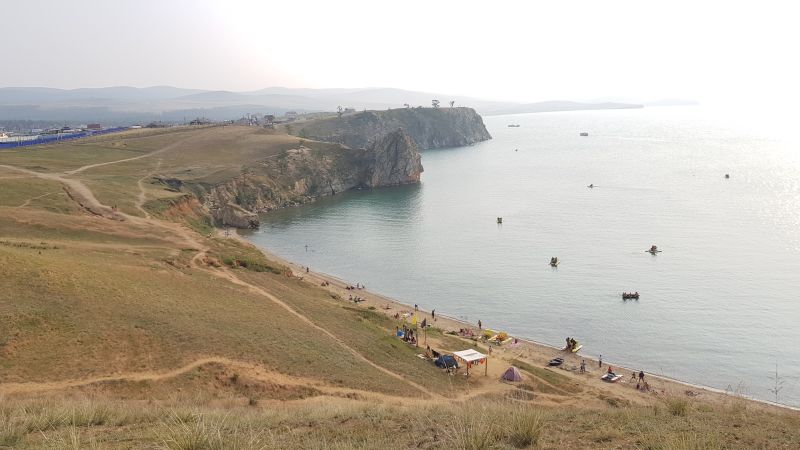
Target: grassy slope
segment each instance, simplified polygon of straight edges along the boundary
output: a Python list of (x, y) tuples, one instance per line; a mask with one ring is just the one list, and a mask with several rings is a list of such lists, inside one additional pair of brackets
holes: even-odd
[[(191, 262), (201, 249), (188, 247), (173, 232), (154, 221), (114, 221), (84, 214), (63, 192), (59, 184), (0, 168), (0, 365), (0, 446), (71, 448), (90, 446), (137, 448), (151, 442), (169, 448), (268, 448), (280, 444), (287, 448), (374, 447), (465, 447), (463, 440), (485, 437), (502, 448), (515, 444), (511, 412), (534, 397), (546, 406), (524, 406), (519, 416), (544, 423), (540, 442), (548, 448), (796, 448), (800, 446), (799, 415), (756, 407), (735, 398), (726, 404), (670, 398), (633, 406), (606, 393), (584, 388), (559, 373), (519, 363), (531, 380), (517, 389), (489, 380), (470, 386), (481, 401), (451, 403), (469, 390), (461, 377), (450, 378), (414, 356), (416, 350), (389, 337), (394, 324), (379, 314), (348, 305), (309, 283), (284, 276), (282, 267), (251, 248), (232, 240), (195, 236), (208, 251), (202, 260), (246, 262), (250, 269), (228, 269), (231, 274), (270, 293), (336, 337), (325, 334), (261, 295), (218, 276), (220, 269)], [(153, 154), (133, 161), (88, 169), (77, 174), (104, 204), (115, 204), (132, 216), (145, 216), (137, 206), (140, 180), (154, 174), (187, 176), (204, 183), (217, 181), (262, 158), (269, 158), (297, 144), (299, 139), (238, 127), (175, 131), (145, 130), (68, 144), (0, 153), (0, 163), (56, 173), (96, 163)], [(343, 344), (374, 364), (443, 395), (448, 399), (419, 401), (420, 393), (413, 385), (387, 375), (350, 352)], [(37, 381), (46, 392), (19, 392), (2, 399), (4, 384)], [(147, 180), (142, 185), (148, 202), (177, 195)], [(145, 377), (69, 387), (58, 383), (110, 376), (124, 378), (135, 375)], [(430, 333), (438, 348), (455, 349), (461, 344), (456, 338)], [(192, 366), (174, 375), (158, 375), (208, 357), (225, 361)]]

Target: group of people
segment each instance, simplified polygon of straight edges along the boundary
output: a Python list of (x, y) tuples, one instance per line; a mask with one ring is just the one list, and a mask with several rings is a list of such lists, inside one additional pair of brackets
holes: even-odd
[(645, 380), (645, 375), (643, 371), (639, 371), (637, 380), (637, 372), (632, 372), (630, 383), (633, 384), (634, 380), (636, 383), (636, 390), (649, 391), (650, 389), (648, 384)]
[(402, 331), (396, 327), (396, 335), (402, 339), (403, 341), (408, 343), (412, 345), (417, 345), (417, 338), (415, 333), (413, 329), (409, 328), (404, 325)]
[(570, 337), (566, 337), (566, 341), (567, 347), (566, 345), (565, 350), (573, 351), (577, 346), (578, 344), (576, 340)]
[(355, 297), (351, 295), (349, 297), (349, 301), (353, 301), (353, 302), (357, 303), (365, 301), (365, 299), (357, 296)]
[(361, 290), (365, 289), (365, 286), (358, 283), (357, 282), (356, 286), (349, 285), (344, 289), (349, 290)]

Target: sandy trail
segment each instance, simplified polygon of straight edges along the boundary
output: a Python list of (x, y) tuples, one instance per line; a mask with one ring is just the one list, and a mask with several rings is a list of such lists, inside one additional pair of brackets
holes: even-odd
[[(191, 259), (191, 264), (194, 268), (202, 270), (235, 284), (244, 287), (283, 308), (311, 327), (321, 332), (332, 339), (341, 347), (365, 363), (389, 376), (409, 384), (429, 396), (434, 397), (439, 397), (439, 395), (414, 382), (379, 365), (374, 363), (328, 330), (316, 324), (310, 319), (281, 300), (261, 288), (240, 279), (225, 269), (213, 270), (199, 263), (206, 255), (209, 249), (188, 230), (184, 226), (154, 219), (149, 214), (144, 218), (131, 216), (117, 211), (101, 203), (89, 188), (79, 180), (69, 178), (56, 174), (42, 173), (14, 166), (0, 165), (0, 167), (45, 179), (57, 181), (65, 185), (71, 197), (84, 208), (95, 214), (114, 220), (126, 220), (132, 223), (153, 226), (175, 233), (183, 239), (185, 244), (200, 251)], [(90, 168), (125, 162), (143, 158), (167, 151), (184, 141), (179, 141), (155, 152), (132, 158), (89, 165), (64, 173), (74, 174)], [(53, 389), (73, 386), (69, 383), (88, 384), (93, 381), (79, 380), (77, 381), (65, 381), (60, 384), (53, 384)], [(145, 194), (140, 183), (140, 200)], [(94, 382), (103, 381), (105, 378), (97, 378)], [(152, 374), (148, 375), (152, 380)]]
[(23, 208), (29, 206), (32, 201), (46, 197), (50, 195), (62, 193), (61, 191), (52, 191), (54, 192), (50, 192), (37, 196), (27, 199), (24, 203), (16, 207), (19, 208)]
[(171, 370), (158, 372), (150, 371), (121, 373), (112, 375), (81, 379), (46, 382), (8, 383), (0, 385), (0, 395), (26, 394), (56, 391), (62, 391), (67, 389), (84, 387), (102, 383), (117, 382), (162, 381), (175, 378), (203, 366), (215, 363), (223, 366), (228, 369), (234, 369), (241, 372), (249, 377), (259, 381), (297, 387), (311, 387), (325, 394), (337, 395), (346, 394), (357, 394), (364, 397), (371, 397), (394, 398), (394, 396), (355, 389), (327, 385), (315, 379), (293, 376), (272, 372), (256, 364), (220, 357), (205, 357), (193, 361), (183, 366)]
[(136, 208), (143, 213), (146, 219), (150, 219), (152, 218), (148, 211), (144, 207), (144, 205), (147, 200), (147, 194), (142, 181), (151, 176), (160, 169), (162, 162), (160, 158), (154, 171), (137, 180), (137, 184), (139, 191), (135, 205)]

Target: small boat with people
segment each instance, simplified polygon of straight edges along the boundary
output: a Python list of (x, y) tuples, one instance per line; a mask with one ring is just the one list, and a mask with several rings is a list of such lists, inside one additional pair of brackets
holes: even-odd
[(582, 347), (582, 345), (578, 343), (578, 341), (570, 337), (569, 337), (565, 339), (567, 340), (566, 341), (567, 345), (561, 350), (573, 353), (577, 353)]
[(638, 300), (640, 295), (637, 290), (636, 292), (623, 292), (621, 297), (625, 300), (629, 299), (633, 299)]
[(508, 124), (508, 127), (514, 128), (519, 127), (521, 126), (518, 124)]
[(657, 255), (656, 254), (661, 252), (656, 245), (652, 245), (650, 249), (645, 251), (653, 255)]
[(581, 131), (580, 136), (585, 137), (587, 137), (589, 135), (588, 132), (582, 132)]
[(551, 257), (551, 259), (549, 265), (552, 267), (558, 267), (558, 266), (560, 263), (559, 259), (556, 257)]
[(617, 382), (623, 378), (623, 375), (615, 374), (610, 366), (607, 372), (607, 373), (602, 376), (601, 379), (602, 380), (606, 382), (613, 383)]
[(503, 218), (501, 217), (497, 217), (497, 224), (502, 224), (503, 222)]

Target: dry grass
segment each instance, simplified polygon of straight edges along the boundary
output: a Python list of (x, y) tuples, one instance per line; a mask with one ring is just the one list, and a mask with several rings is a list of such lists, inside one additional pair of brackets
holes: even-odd
[(557, 408), (538, 406), (531, 403), (488, 400), (480, 402), (425, 403), (396, 405), (348, 400), (309, 400), (265, 406), (221, 405), (219, 399), (176, 398), (151, 402), (125, 401), (112, 402), (87, 398), (52, 398), (45, 400), (4, 399), (0, 413), (0, 445), (24, 449), (45, 448), (132, 448), (195, 449), (257, 449), (266, 448), (301, 449), (443, 448), (472, 449), (549, 448), (579, 449), (588, 448), (611, 448), (661, 450), (771, 449), (796, 448), (800, 440), (800, 419), (795, 413), (761, 414), (748, 418), (747, 426), (735, 427), (726, 420), (727, 411), (724, 405), (712, 406), (712, 410), (700, 415), (690, 412), (688, 417), (679, 417), (647, 407), (631, 407), (588, 410), (577, 406)]

